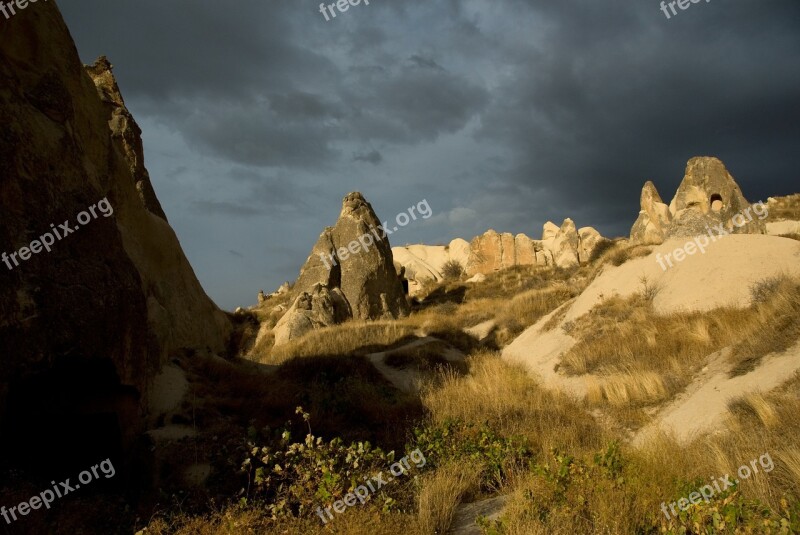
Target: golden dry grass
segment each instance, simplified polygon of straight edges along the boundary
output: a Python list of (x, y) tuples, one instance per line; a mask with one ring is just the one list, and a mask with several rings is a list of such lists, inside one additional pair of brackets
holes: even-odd
[(399, 342), (413, 338), (417, 328), (409, 322), (381, 321), (369, 322), (351, 321), (338, 326), (325, 328), (313, 331), (301, 338), (276, 347), (271, 347), (268, 352), (254, 355), (260, 362), (268, 364), (278, 364), (296, 358), (330, 355), (336, 355), (365, 354), (374, 351), (380, 351)]
[[(530, 288), (517, 280), (522, 270), (497, 274), (488, 287), (502, 288), (498, 297), (477, 293), (461, 304), (438, 303), (397, 322), (350, 323), (310, 333), (307, 337), (262, 355), (264, 362), (281, 363), (280, 374), (248, 377), (244, 370), (217, 369), (210, 364), (195, 370), (210, 380), (206, 402), (225, 413), (245, 413), (249, 416), (287, 410), (300, 395), (313, 402), (314, 421), (326, 419), (325, 430), (365, 434), (386, 415), (391, 415), (395, 441), (421, 422), (439, 424), (454, 420), (488, 426), (499, 435), (525, 437), (537, 463), (535, 469), (522, 468), (499, 487), (511, 497), (502, 519), (502, 534), (651, 533), (661, 519), (660, 503), (677, 499), (698, 482), (736, 472), (737, 468), (769, 453), (775, 470), (750, 477), (740, 488), (741, 495), (779, 511), (783, 496), (800, 496), (800, 376), (775, 392), (749, 395), (731, 404), (728, 432), (681, 445), (667, 436), (638, 451), (621, 446), (624, 463), (621, 479), (605, 477), (593, 460), (613, 440), (625, 436), (597, 421), (588, 412), (601, 406), (606, 414), (624, 420), (644, 422), (644, 407), (664, 403), (687, 384), (712, 352), (727, 346), (734, 347), (733, 363), (743, 367), (755, 364), (760, 356), (793, 343), (800, 337), (797, 323), (800, 283), (786, 279), (765, 285), (751, 308), (655, 316), (649, 300), (640, 295), (629, 299), (610, 298), (572, 325), (571, 333), (581, 340), (562, 362), (570, 373), (596, 373), (585, 403), (545, 389), (521, 366), (510, 364), (486, 349), (474, 351), (467, 360), (467, 374), (443, 370), (425, 385), (418, 400), (397, 397), (359, 355), (398, 346), (424, 332), (440, 332), (456, 339), (463, 328), (493, 318), (507, 330), (535, 321), (570, 298), (592, 275), (587, 269), (577, 286), (530, 271), (546, 283)], [(198, 517), (178, 515), (154, 520), (146, 532), (187, 534), (280, 533), (417, 534), (444, 533), (463, 495), (477, 493), (475, 466), (436, 458), (436, 467), (407, 488), (406, 504), (416, 503), (416, 510), (385, 513), (377, 503), (351, 508), (324, 527), (317, 518), (270, 520), (256, 507), (232, 507)], [(570, 484), (542, 476), (542, 466), (559, 473), (558, 458), (575, 458), (568, 471)], [(424, 355), (422, 349), (408, 352), (412, 360)], [(345, 407), (346, 416), (327, 410), (332, 407)], [(612, 246), (601, 258), (607, 262), (615, 252)]]
[(477, 489), (479, 482), (479, 474), (470, 464), (460, 463), (450, 463), (440, 467), (436, 471), (422, 479), (421, 488), (418, 494), (418, 523), (420, 532), (426, 535), (434, 535), (446, 533), (452, 522), (456, 508), (461, 502), (463, 496), (468, 493)]
[(731, 356), (734, 374), (742, 374), (754, 369), (765, 355), (785, 350), (800, 340), (800, 280), (784, 275), (761, 281), (751, 288), (755, 302), (748, 310), (748, 321), (743, 327), (739, 341)]
[(453, 373), (443, 373), (440, 381), (429, 384), (422, 394), (422, 402), (428, 410), (433, 421), (439, 423), (449, 420), (460, 420), (479, 424), (486, 422), (499, 432), (508, 436), (518, 435), (526, 437), (539, 451), (548, 451), (551, 447), (592, 448), (599, 446), (606, 437), (583, 408), (565, 395), (543, 389), (528, 373), (523, 367), (503, 361), (497, 354), (483, 351), (467, 359), (469, 374), (463, 377)]

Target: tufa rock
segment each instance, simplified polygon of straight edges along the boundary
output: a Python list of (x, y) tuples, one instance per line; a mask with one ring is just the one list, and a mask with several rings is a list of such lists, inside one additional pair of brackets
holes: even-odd
[(566, 218), (555, 237), (551, 248), (556, 266), (560, 268), (571, 268), (579, 265), (579, 251), (580, 239), (575, 224), (571, 219)]
[(352, 315), (349, 305), (339, 288), (330, 289), (326, 286), (318, 283), (314, 285), (310, 292), (302, 292), (275, 326), (274, 331), (275, 340), (274, 345), (278, 346), (301, 337), (313, 330), (335, 325), (344, 321)]
[(597, 230), (592, 227), (584, 227), (578, 230), (579, 241), (578, 256), (581, 264), (587, 264), (592, 258), (596, 249), (605, 241), (607, 241)]
[[(445, 279), (442, 273), (443, 266), (450, 261), (454, 261), (464, 266), (468, 264), (470, 253), (470, 243), (460, 238), (456, 238), (445, 246), (410, 245), (401, 247), (393, 247), (392, 251), (395, 267), (399, 276), (407, 282), (410, 296), (418, 295), (423, 289), (423, 283), (427, 281), (439, 282)], [(400, 273), (401, 269), (405, 272)]]
[[(203, 291), (153, 192), (143, 163), (139, 130), (124, 105), (106, 59), (85, 70), (56, 3), (41, 3), (4, 26), (0, 45), (0, 177), (0, 213), (0, 251), (16, 251), (50, 230), (50, 224), (69, 220), (74, 223), (76, 215), (106, 198), (114, 213), (99, 217), (12, 270), (0, 268), (0, 348), (5, 356), (0, 374), (0, 435), (19, 441), (20, 450), (34, 455), (36, 440), (13, 428), (14, 422), (69, 422), (82, 417), (87, 408), (117, 416), (123, 447), (142, 424), (137, 413), (145, 411), (151, 382), (170, 355), (189, 350), (224, 352), (232, 325)], [(27, 413), (26, 398), (37, 399), (35, 418)], [(107, 430), (96, 430), (97, 436), (71, 437), (89, 444)], [(63, 385), (64, 392), (47, 390), (46, 384)], [(18, 407), (14, 414), (3, 414), (5, 407)]]
[(542, 241), (553, 239), (555, 238), (559, 231), (559, 227), (552, 222), (548, 220), (543, 226)]
[(662, 200), (655, 186), (651, 181), (646, 181), (640, 196), (640, 213), (630, 232), (630, 240), (631, 244), (652, 245), (663, 243), (672, 215), (668, 207)]
[(387, 317), (397, 318), (408, 314), (408, 305), (401, 281), (395, 269), (392, 252), (388, 238), (378, 228), (381, 224), (370, 205), (359, 192), (353, 192), (344, 198), (340, 215), (335, 225), (324, 230), (303, 267), (293, 290), (295, 295), (310, 291), (318, 283), (330, 288), (339, 288), (350, 306), (354, 319), (371, 320)]
[(118, 86), (112, 72), (112, 65), (105, 56), (100, 56), (92, 66), (84, 66), (87, 72), (93, 80), (99, 96), (110, 118), (108, 123), (112, 133), (112, 137), (123, 151), (129, 165), (130, 173), (133, 178), (135, 187), (143, 203), (148, 210), (166, 221), (167, 217), (163, 210), (152, 186), (148, 172), (144, 165), (143, 145), (141, 139), (141, 129), (127, 109)]
[(738, 185), (720, 160), (713, 157), (694, 157), (687, 163), (685, 175), (669, 207), (672, 219), (666, 231), (665, 237), (687, 237), (708, 232), (707, 227), (722, 224), (729, 233), (765, 233), (764, 226), (756, 217), (742, 225), (734, 225), (733, 218), (747, 209), (751, 205), (742, 194)]
[(472, 275), (476, 273), (489, 273), (516, 265), (515, 237), (509, 233), (500, 234), (491, 229), (482, 235), (475, 237), (470, 244), (470, 255), (466, 267), (467, 274)]

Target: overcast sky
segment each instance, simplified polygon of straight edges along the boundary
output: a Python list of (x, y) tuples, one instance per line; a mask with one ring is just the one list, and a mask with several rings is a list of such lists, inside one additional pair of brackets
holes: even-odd
[(571, 217), (578, 226), (593, 226), (606, 236), (627, 235), (638, 213), (641, 186), (651, 178), (667, 203), (673, 197), (688, 159), (697, 155), (720, 156), (751, 202), (800, 190), (800, 0), (717, 0), (697, 3), (667, 20), (657, 0), (375, 0), (352, 8), (327, 22), (313, 0), (60, 0), (60, 6), (85, 64), (102, 54), (108, 55), (127, 104), (143, 130), (146, 163), (158, 196), (204, 288), (220, 306), (230, 309), (255, 303), (257, 290), (272, 291), (285, 280), (294, 280), (321, 230), (336, 221), (344, 194), (360, 190), (384, 220), (427, 198), (435, 216), (413, 222), (392, 236), (392, 244), (445, 243), (456, 237), (470, 239), (490, 228), (540, 238), (543, 222)]

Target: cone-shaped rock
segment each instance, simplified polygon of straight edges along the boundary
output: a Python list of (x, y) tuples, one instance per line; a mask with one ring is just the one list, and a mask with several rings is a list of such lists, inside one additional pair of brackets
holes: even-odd
[(734, 179), (719, 159), (712, 157), (695, 157), (688, 161), (684, 177), (669, 207), (672, 216), (672, 220), (666, 232), (667, 237), (678, 236), (690, 236), (708, 232), (707, 228), (721, 223), (729, 233), (764, 233), (763, 224), (756, 218), (748, 218), (740, 225), (738, 215), (743, 214), (750, 205)]
[(408, 306), (402, 283), (395, 269), (389, 239), (380, 228), (381, 223), (370, 205), (359, 192), (353, 192), (344, 197), (341, 213), (335, 225), (323, 231), (301, 271), (293, 291), (297, 295), (303, 292), (312, 293), (314, 286), (320, 283), (331, 289), (339, 288), (350, 306), (354, 318), (362, 319), (398, 318), (407, 314)]
[(662, 200), (655, 186), (651, 181), (647, 181), (642, 190), (640, 198), (640, 213), (630, 232), (630, 240), (632, 244), (660, 244), (664, 241), (669, 224), (672, 218), (669, 208)]

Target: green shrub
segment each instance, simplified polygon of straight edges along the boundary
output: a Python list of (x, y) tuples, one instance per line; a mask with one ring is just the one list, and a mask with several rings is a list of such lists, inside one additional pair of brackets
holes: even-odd
[(465, 269), (463, 265), (459, 262), (455, 260), (449, 260), (441, 267), (441, 272), (443, 276), (446, 280), (459, 280), (463, 277), (465, 273)]
[[(338, 437), (328, 442), (311, 434), (310, 415), (298, 406), (297, 411), (308, 424), (309, 432), (302, 442), (294, 442), (288, 429), (278, 430), (268, 446), (258, 446), (254, 440), (248, 440), (249, 453), (241, 464), (241, 470), (247, 480), (245, 503), (250, 499), (264, 503), (264, 507), (273, 519), (292, 517), (312, 517), (318, 507), (324, 508), (343, 497), (369, 478), (381, 472), (387, 472), (391, 464), (395, 462), (394, 451), (387, 453), (367, 442), (355, 442), (347, 445)], [(398, 503), (389, 493), (402, 494), (404, 489), (402, 484), (393, 484), (371, 496), (371, 500), (381, 499), (384, 511)], [(257, 432), (251, 428), (251, 438), (259, 436)]]
[(414, 443), (425, 455), (432, 467), (437, 466), (437, 460), (458, 461), (469, 462), (481, 475), (481, 484), (483, 489), (496, 490), (504, 483), (508, 475), (516, 470), (523, 469), (533, 455), (524, 437), (504, 437), (499, 435), (486, 424), (479, 426), (458, 420), (447, 420), (438, 425), (428, 424), (414, 429)]

